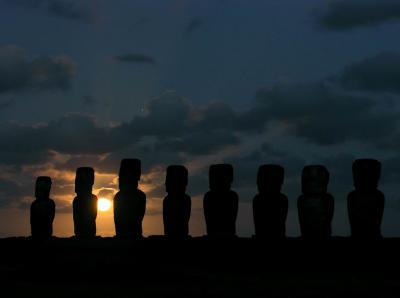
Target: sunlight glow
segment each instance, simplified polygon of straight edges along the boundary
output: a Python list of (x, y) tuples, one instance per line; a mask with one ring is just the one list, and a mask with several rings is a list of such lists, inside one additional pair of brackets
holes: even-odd
[(111, 201), (109, 199), (105, 198), (100, 198), (98, 201), (98, 210), (103, 212), (108, 211), (111, 207)]

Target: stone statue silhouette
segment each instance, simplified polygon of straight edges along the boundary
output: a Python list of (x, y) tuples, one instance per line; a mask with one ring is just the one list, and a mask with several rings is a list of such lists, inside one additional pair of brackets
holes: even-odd
[(145, 214), (146, 206), (146, 196), (142, 191), (138, 189), (138, 184), (141, 174), (141, 161), (137, 159), (123, 159), (121, 162), (119, 174), (119, 185), (120, 191), (114, 196), (114, 220), (117, 237), (126, 238), (138, 238), (142, 237), (142, 222)]
[(36, 238), (48, 238), (52, 236), (53, 232), (53, 222), (55, 215), (55, 202), (49, 197), (52, 183), (51, 178), (46, 176), (41, 176), (36, 178), (35, 193), (36, 198), (31, 205), (30, 212), (31, 235)]
[(172, 165), (167, 168), (166, 180), (165, 183), (167, 195), (163, 201), (163, 212), (164, 232), (166, 236), (176, 238), (183, 238), (189, 236), (189, 222), (191, 211), (191, 200), (190, 196), (186, 194), (186, 189), (188, 182), (188, 171), (184, 166), (178, 165)]
[(352, 237), (357, 238), (381, 238), (381, 224), (384, 210), (385, 198), (383, 193), (378, 190), (378, 184), (381, 172), (381, 165), (379, 161), (372, 159), (359, 159), (354, 161), (352, 171), (353, 169), (353, 178), (355, 190), (349, 193), (347, 200), (348, 212)]
[(263, 165), (258, 168), (257, 183), (259, 193), (253, 198), (253, 215), (256, 237), (275, 238), (284, 238), (286, 235), (286, 229), (285, 227), (288, 210), (288, 200), (286, 196), (280, 192), (284, 179), (284, 168), (278, 165)]
[(203, 206), (208, 236), (215, 237), (232, 237), (236, 235), (236, 221), (238, 210), (238, 197), (237, 193), (231, 190), (231, 184), (233, 181), (233, 167), (229, 164), (218, 164), (214, 165), (211, 165), (209, 171), (209, 184), (210, 190), (204, 195)]
[(75, 187), (75, 191), (77, 195), (73, 201), (73, 209), (74, 231), (76, 236), (82, 238), (90, 238), (96, 236), (96, 228), (97, 206), (97, 197), (92, 194), (92, 189), (94, 182), (94, 172), (93, 168), (87, 167), (81, 167), (76, 170)]
[(317, 239), (330, 237), (332, 232), (331, 226), (334, 210), (334, 197), (327, 192), (327, 188), (329, 180), (329, 172), (324, 166), (318, 165), (311, 165), (303, 168), (302, 175), (302, 194), (298, 199), (298, 213), (302, 238), (313, 238)]

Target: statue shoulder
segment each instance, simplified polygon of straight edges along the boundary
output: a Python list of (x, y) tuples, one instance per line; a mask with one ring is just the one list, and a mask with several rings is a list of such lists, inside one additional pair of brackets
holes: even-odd
[(146, 197), (146, 195), (142, 190), (138, 189), (137, 188), (137, 192), (138, 196), (145, 199)]

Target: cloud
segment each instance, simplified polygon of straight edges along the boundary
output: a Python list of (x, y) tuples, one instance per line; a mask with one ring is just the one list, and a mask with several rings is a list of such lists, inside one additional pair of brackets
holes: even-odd
[(183, 137), (175, 139), (170, 139), (159, 143), (160, 150), (168, 150), (188, 153), (193, 155), (197, 155), (210, 154), (226, 147), (240, 144), (240, 140), (238, 136), (236, 136), (234, 132), (225, 131), (221, 131), (215, 130), (216, 131), (202, 132), (194, 132)]
[(25, 126), (14, 123), (8, 123), (0, 126), (0, 134), (2, 138), (0, 141), (2, 148), (0, 149), (1, 153), (1, 159), (0, 163), (4, 165), (12, 165), (18, 167), (28, 164), (38, 164), (46, 161), (51, 158), (50, 154), (47, 150), (46, 146), (40, 146), (41, 140), (46, 141), (46, 137), (40, 133), (40, 129), (29, 126)]
[(117, 143), (122, 143), (120, 140), (116, 141), (109, 133), (109, 129), (98, 126), (94, 118), (86, 115), (76, 114), (69, 114), (59, 119), (45, 124), (28, 126), (15, 123), (8, 123), (0, 126), (0, 135), (2, 139), (0, 141), (0, 153), (2, 156), (0, 164), (20, 166), (24, 165), (39, 164), (46, 162), (54, 157), (54, 152), (65, 154), (101, 154), (115, 149)]
[(174, 92), (167, 92), (159, 97), (157, 97), (148, 102), (145, 107), (145, 115), (136, 117), (131, 122), (127, 123), (121, 128), (130, 130), (132, 134), (136, 135), (159, 136), (167, 137), (168, 136), (180, 136), (187, 130), (191, 130), (194, 124), (194, 110), (190, 103), (190, 102), (179, 96)]
[[(205, 107), (195, 107), (187, 100), (172, 92), (168, 92), (163, 95), (152, 100), (146, 105), (146, 111), (144, 115), (136, 116), (130, 121), (115, 125), (99, 125), (94, 117), (79, 113), (68, 114), (59, 119), (34, 125), (24, 125), (14, 122), (0, 125), (0, 166), (12, 167), (16, 173), (24, 172), (26, 177), (28, 173), (33, 180), (35, 175), (47, 174), (52, 176), (65, 172), (73, 173), (77, 167), (85, 165), (95, 167), (98, 173), (117, 173), (120, 160), (127, 157), (137, 157), (142, 160), (143, 172), (147, 173), (165, 168), (169, 164), (185, 164), (194, 158), (223, 150), (228, 146), (240, 144), (241, 140), (233, 130), (235, 114), (228, 106), (220, 104), (212, 104)], [(221, 111), (221, 119), (216, 120), (217, 111)], [(58, 190), (55, 196), (59, 196), (65, 190)], [(60, 183), (66, 183), (65, 178), (58, 178)], [(212, 126), (209, 121), (215, 121), (216, 126)], [(19, 177), (15, 173), (13, 177)]]
[(314, 83), (297, 85), (278, 85), (269, 89), (262, 89), (258, 91), (256, 106), (242, 116), (250, 127), (255, 129), (263, 124), (274, 123), (283, 127), (286, 134), (303, 138), (312, 143), (322, 145), (332, 145), (348, 141), (375, 142), (394, 131), (399, 114), (389, 108), (385, 110), (379, 107), (386, 104), (366, 96), (360, 96), (343, 92), (326, 82), (322, 81)]
[(45, 12), (49, 15), (61, 18), (72, 20), (76, 20), (89, 23), (94, 22), (98, 18), (97, 13), (96, 6), (94, 1), (86, 0), (81, 1), (73, 0), (9, 0), (1, 0), (7, 4), (16, 5), (30, 9), (34, 9), (41, 10)]
[(150, 56), (144, 54), (130, 53), (129, 54), (125, 54), (116, 56), (114, 58), (115, 61), (122, 63), (133, 63), (148, 64), (153, 65), (157, 64), (156, 60)]
[(106, 188), (102, 188), (98, 193), (98, 195), (97, 193), (98, 198), (104, 198), (113, 199), (115, 192), (115, 190), (114, 189)]
[(377, 92), (387, 92), (400, 93), (400, 54), (395, 52), (386, 52), (350, 65), (346, 67), (341, 75), (337, 79), (346, 89)]
[(70, 88), (71, 79), (73, 78), (76, 72), (76, 63), (66, 56), (59, 56), (57, 57), (40, 57), (33, 60), (30, 64), (30, 85), (34, 88), (47, 90), (52, 89), (66, 89)]
[(18, 92), (26, 90), (44, 91), (45, 90), (64, 90), (69, 88), (77, 70), (77, 65), (72, 59), (67, 56), (60, 56), (50, 57), (44, 56), (36, 58), (30, 61), (26, 57), (25, 50), (15, 46), (2, 46), (0, 49), (0, 93), (11, 92)]
[(95, 15), (93, 9), (86, 3), (82, 3), (82, 1), (64, 1), (66, 0), (60, 1), (61, 0), (56, 1), (52, 0), (52, 1), (47, 0), (45, 3), (46, 8), (50, 14), (63, 18), (75, 20), (79, 20), (87, 22), (91, 22), (95, 19)]
[[(99, 124), (94, 117), (80, 113), (68, 114), (59, 119), (34, 125), (24, 125), (13, 122), (0, 124), (0, 167), (12, 167), (16, 173), (14, 177), (31, 174), (30, 179), (39, 174), (48, 174), (60, 176), (59, 184), (66, 181), (65, 173), (72, 175), (77, 167), (84, 165), (93, 166), (101, 177), (109, 175), (108, 179), (117, 175), (120, 159), (130, 157), (142, 159), (145, 183), (149, 196), (162, 196), (165, 192), (163, 185), (164, 171), (168, 164), (185, 164), (191, 171), (189, 191), (194, 196), (202, 194), (208, 188), (207, 171), (209, 164), (216, 162), (229, 162), (235, 165), (235, 187), (243, 198), (251, 199), (255, 192), (255, 179), (258, 166), (263, 163), (279, 163), (286, 167), (286, 189), (293, 198), (299, 194), (299, 176), (304, 165), (310, 162), (325, 163), (337, 179), (332, 180), (332, 191), (343, 197), (350, 185), (351, 161), (360, 147), (364, 152), (382, 152), (382, 159), (397, 151), (400, 143), (398, 119), (400, 112), (397, 102), (365, 89), (369, 84), (359, 83), (355, 93), (349, 86), (349, 73), (353, 77), (362, 76), (363, 71), (354, 71), (356, 63), (346, 68), (337, 77), (301, 84), (280, 84), (259, 90), (253, 103), (248, 110), (236, 110), (227, 104), (215, 102), (202, 106), (197, 106), (174, 92), (167, 92), (151, 100), (146, 104), (144, 113), (134, 116), (131, 120), (116, 124)], [(374, 66), (378, 79), (388, 67)], [(74, 191), (70, 186), (62, 190), (57, 190), (57, 194)], [(343, 155), (343, 148), (350, 151)], [(331, 160), (326, 156), (334, 154)], [(323, 155), (324, 150), (330, 154)]]
[(393, 20), (399, 21), (400, 17), (400, 2), (396, 0), (335, 0), (330, 3), (326, 11), (319, 17), (318, 21), (321, 26), (330, 30), (343, 31), (359, 27), (372, 26), (381, 24)]
[[(155, 98), (147, 104), (145, 115), (137, 116), (130, 121), (114, 125), (99, 125), (93, 116), (80, 113), (70, 113), (59, 119), (35, 125), (23, 125), (15, 122), (7, 123), (0, 125), (0, 155), (6, 159), (0, 158), (0, 164), (24, 165), (29, 164), (41, 164), (53, 158), (53, 152), (76, 156), (83, 156), (87, 159), (91, 155), (98, 156), (108, 154), (102, 161), (103, 165), (115, 155), (121, 158), (128, 155), (147, 156), (149, 160), (158, 161), (165, 155), (178, 156), (182, 154), (202, 155), (221, 150), (229, 145), (235, 145), (241, 142), (234, 131), (223, 125), (223, 116), (220, 123), (213, 127), (208, 122), (213, 110), (212, 106), (205, 108), (194, 107), (191, 103), (171, 91), (162, 96)], [(176, 158), (177, 162), (182, 160), (181, 156)], [(225, 122), (230, 123), (228, 118)], [(228, 112), (226, 117), (230, 117)]]
[(186, 37), (188, 37), (190, 36), (202, 26), (203, 26), (205, 22), (203, 18), (198, 17), (194, 17), (187, 23), (184, 29), (184, 33)]
[[(98, 159), (94, 164), (98, 170), (107, 173), (117, 173), (119, 168), (120, 162), (123, 158), (131, 157), (134, 158), (140, 158), (142, 162), (142, 169), (144, 173), (148, 173), (156, 168), (165, 167), (169, 164), (185, 164), (189, 159), (182, 154), (183, 153), (176, 150), (168, 150), (168, 148), (160, 147), (157, 142), (151, 141), (137, 142), (121, 149), (117, 149), (106, 155), (106, 157), (102, 159)], [(62, 168), (63, 164), (59, 167)]]

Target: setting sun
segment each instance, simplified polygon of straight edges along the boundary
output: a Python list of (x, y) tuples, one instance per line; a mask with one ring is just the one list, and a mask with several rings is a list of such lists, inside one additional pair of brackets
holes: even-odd
[(100, 198), (98, 201), (98, 210), (103, 212), (108, 211), (111, 207), (111, 201), (109, 199), (105, 198)]

